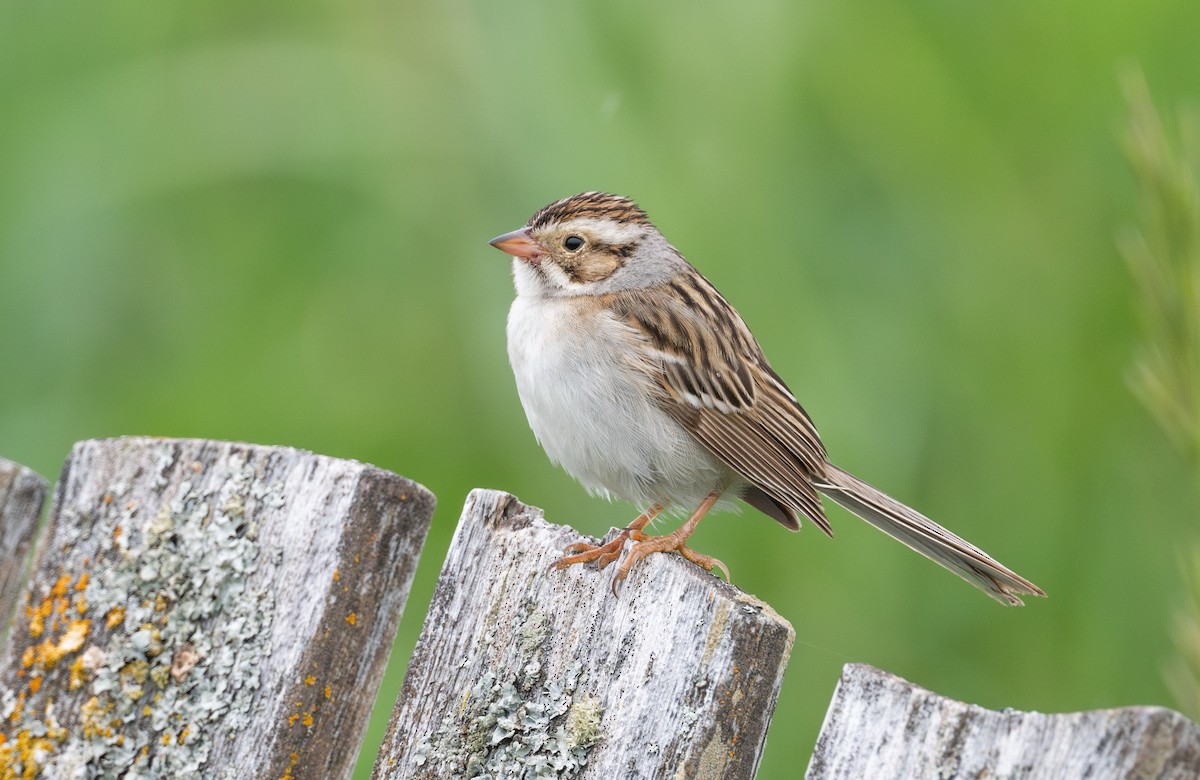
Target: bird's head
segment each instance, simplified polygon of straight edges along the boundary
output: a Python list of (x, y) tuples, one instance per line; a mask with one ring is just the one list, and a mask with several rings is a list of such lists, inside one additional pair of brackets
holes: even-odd
[(673, 276), (685, 262), (648, 219), (645, 212), (627, 197), (597, 192), (587, 192), (551, 203), (534, 214), (524, 227), (491, 240), (489, 244), (515, 257), (513, 265), (518, 294), (556, 297), (605, 293), (620, 290), (639, 289), (663, 283)]

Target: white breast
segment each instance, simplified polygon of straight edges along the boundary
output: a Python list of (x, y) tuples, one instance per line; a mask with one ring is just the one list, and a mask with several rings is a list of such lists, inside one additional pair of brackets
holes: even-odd
[(691, 511), (707, 493), (728, 481), (731, 473), (654, 403), (651, 393), (651, 380), (629, 357), (630, 328), (584, 298), (517, 296), (508, 317), (508, 349), (519, 395), (531, 427), (548, 456), (595, 494), (626, 499), (644, 508), (653, 503), (675, 504), (678, 511)]

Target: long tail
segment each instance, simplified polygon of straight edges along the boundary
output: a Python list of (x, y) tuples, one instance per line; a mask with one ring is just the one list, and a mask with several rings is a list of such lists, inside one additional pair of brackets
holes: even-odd
[(818, 483), (817, 487), (834, 501), (885, 533), (958, 575), (999, 601), (1012, 605), (1022, 605), (1021, 595), (1045, 596), (1044, 591), (1007, 568), (973, 545), (847, 472), (831, 464), (827, 464), (825, 483)]

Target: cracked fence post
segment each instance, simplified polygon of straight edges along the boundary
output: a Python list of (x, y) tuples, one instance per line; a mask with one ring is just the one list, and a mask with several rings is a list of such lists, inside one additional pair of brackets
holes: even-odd
[(63, 470), (25, 599), (18, 610), (7, 658), (0, 658), (0, 776), (89, 777), (342, 778), (352, 768), (433, 510), (434, 496), (418, 484), (371, 466), (286, 448), (206, 441), (131, 438), (77, 443)]
[(25, 581), (25, 567), (49, 485), (46, 480), (29, 469), (16, 463), (0, 458), (0, 640), (4, 637), (20, 591)]
[(615, 598), (610, 590), (614, 570), (575, 566), (562, 571), (548, 569), (567, 544), (580, 540), (575, 530), (545, 522), (541, 512), (502, 492), (475, 490), (468, 497), (374, 769), (374, 778), (463, 778), (482, 777), (593, 778), (753, 778), (794, 637), (791, 627), (767, 605), (673, 555), (652, 555), (636, 567)]
[(983, 778), (1033, 780), (1059, 780), (1063, 778), (1137, 778), (1147, 780), (1194, 780), (1200, 776), (1200, 727), (1177, 712), (1158, 707), (1136, 707), (1061, 714), (991, 710), (945, 698), (888, 673), (866, 665), (847, 664), (829, 707), (805, 780), (859, 780), (863, 778)]

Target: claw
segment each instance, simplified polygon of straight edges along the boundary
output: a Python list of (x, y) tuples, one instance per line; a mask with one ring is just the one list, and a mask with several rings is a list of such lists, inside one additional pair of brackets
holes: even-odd
[(728, 568), (720, 559), (700, 553), (686, 546), (682, 546), (676, 549), (684, 558), (702, 567), (707, 571), (711, 572), (713, 568), (717, 568), (722, 571), (727, 582), (731, 582), (731, 576)]
[(574, 564), (599, 560), (599, 568), (603, 568), (614, 560), (619, 557), (629, 533), (623, 530), (619, 535), (606, 544), (595, 546), (582, 542), (575, 543), (565, 548), (563, 552), (572, 553), (559, 559), (552, 564), (553, 568), (560, 570)]
[(662, 509), (660, 505), (653, 506), (606, 544), (594, 546), (580, 541), (563, 548), (569, 554), (552, 563), (553, 568), (560, 570), (577, 563), (596, 562), (597, 569), (602, 569), (621, 558), (627, 540), (636, 542), (629, 550), (612, 580), (611, 589), (615, 597), (619, 584), (625, 580), (635, 564), (644, 558), (656, 552), (676, 552), (689, 561), (710, 572), (715, 568), (719, 568), (725, 576), (726, 581), (730, 581), (730, 573), (727, 566), (717, 558), (699, 553), (685, 545), (701, 519), (721, 495), (718, 491), (708, 495), (687, 521), (672, 533), (661, 536), (646, 535), (643, 530)]

